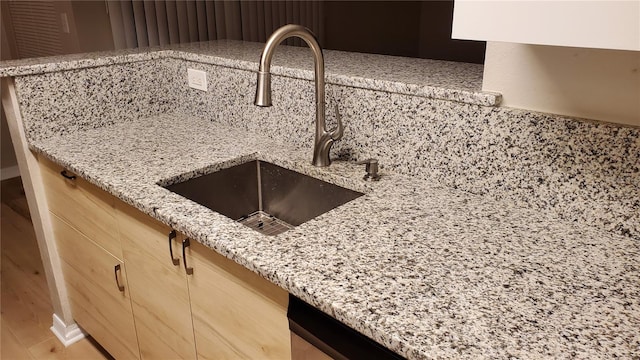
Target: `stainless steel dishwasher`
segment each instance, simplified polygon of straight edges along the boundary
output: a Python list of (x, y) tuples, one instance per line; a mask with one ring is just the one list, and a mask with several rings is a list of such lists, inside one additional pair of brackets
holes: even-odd
[(288, 312), (289, 326), (292, 338), (292, 360), (357, 359), (393, 359), (397, 360), (404, 358), (320, 311), (294, 296), (290, 295)]

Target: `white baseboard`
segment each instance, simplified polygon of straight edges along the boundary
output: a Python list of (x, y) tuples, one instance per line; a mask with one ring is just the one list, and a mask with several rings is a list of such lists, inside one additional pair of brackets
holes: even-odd
[(19, 168), (16, 164), (15, 166), (8, 167), (0, 169), (0, 180), (4, 180), (20, 176)]
[(53, 325), (50, 329), (62, 343), (66, 347), (84, 338), (85, 338), (86, 334), (83, 330), (79, 328), (77, 324), (66, 325), (56, 314), (53, 314)]

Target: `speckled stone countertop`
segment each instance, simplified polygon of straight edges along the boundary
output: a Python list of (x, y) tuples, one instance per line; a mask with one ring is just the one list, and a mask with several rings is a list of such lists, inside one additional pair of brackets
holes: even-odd
[[(500, 94), (481, 91), (483, 69), (483, 65), (443, 61), (348, 52), (324, 50), (327, 83), (371, 89), (488, 106), (498, 105), (502, 99)], [(188, 60), (246, 70), (257, 71), (261, 52), (265, 44), (228, 40), (220, 40), (208, 42), (174, 45), (167, 47), (160, 47), (80, 54), (2, 62), (0, 66), (0, 77), (25, 75), (167, 58)], [(302, 47), (280, 46), (275, 53), (271, 70), (272, 74), (304, 79), (313, 79), (313, 59), (308, 49)]]
[[(361, 166), (338, 161), (328, 168), (315, 168), (310, 165), (311, 149), (300, 152), (261, 136), (187, 116), (163, 115), (34, 141), (30, 148), (71, 169), (95, 184), (154, 217), (241, 264), (398, 353), (412, 359), (451, 358), (640, 358), (640, 244), (632, 239), (555, 218), (550, 215), (408, 177), (385, 172), (381, 182), (363, 183)], [(278, 236), (267, 237), (157, 185), (226, 167), (252, 159), (263, 159), (367, 194)]]

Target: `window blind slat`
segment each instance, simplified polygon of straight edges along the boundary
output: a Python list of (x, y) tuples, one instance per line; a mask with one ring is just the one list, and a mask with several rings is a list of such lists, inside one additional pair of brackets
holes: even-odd
[(32, 1), (21, 1), (11, 0), (8, 5), (9, 12), (12, 20), (18, 58), (47, 56), (65, 53), (61, 39), (61, 25), (59, 16), (52, 2)]
[(128, 48), (132, 48), (137, 47), (137, 39), (135, 29), (135, 19), (133, 13), (133, 7), (131, 2), (121, 1), (120, 5), (124, 26), (124, 30), (126, 42)]
[(189, 29), (186, 3), (183, 1), (177, 1), (175, 2), (176, 8), (176, 17), (178, 26), (179, 36), (179, 43), (189, 43)]
[(216, 30), (215, 5), (213, 0), (207, 0), (205, 4), (207, 23), (208, 40), (214, 40), (218, 38), (217, 35)]
[(179, 31), (177, 15), (176, 2), (175, 0), (166, 0), (166, 11), (169, 34), (170, 44), (178, 43), (181, 42)]
[(160, 45), (165, 45), (170, 44), (169, 29), (167, 18), (167, 10), (165, 1), (161, 0), (157, 0), (155, 3), (156, 20), (157, 22), (158, 40)]
[(199, 41), (205, 41), (209, 40), (207, 28), (208, 23), (207, 25), (206, 3), (203, 1), (196, 1), (196, 11), (197, 21), (198, 35)]
[(225, 14), (225, 6), (223, 2), (219, 1), (215, 1), (214, 5), (215, 9), (215, 14), (216, 34), (218, 39), (226, 39), (227, 37), (226, 29)]
[(136, 37), (137, 43), (139, 47), (145, 47), (149, 45), (149, 37), (147, 33), (147, 29), (146, 18), (145, 14), (144, 3), (140, 1), (132, 1), (132, 8), (134, 17), (136, 33)]
[(189, 42), (195, 42), (199, 41), (198, 23), (197, 10), (196, 4), (194, 0), (190, 0), (186, 2), (187, 21), (189, 38)]
[(146, 26), (146, 30), (148, 38), (148, 45), (153, 46), (159, 45), (158, 24), (155, 7), (154, 1), (146, 0), (144, 2), (144, 13)]

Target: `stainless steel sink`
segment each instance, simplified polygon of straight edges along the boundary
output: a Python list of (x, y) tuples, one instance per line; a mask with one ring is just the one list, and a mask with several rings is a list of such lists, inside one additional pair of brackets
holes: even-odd
[(170, 190), (267, 235), (276, 235), (301, 224), (363, 195), (363, 194), (263, 161), (252, 161), (216, 172), (164, 187)]

